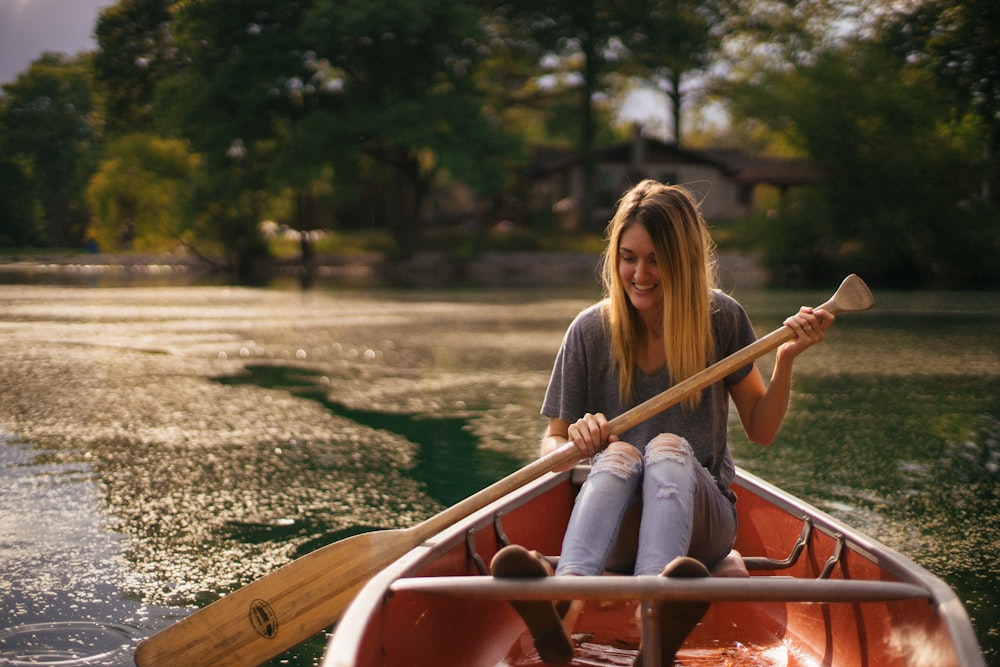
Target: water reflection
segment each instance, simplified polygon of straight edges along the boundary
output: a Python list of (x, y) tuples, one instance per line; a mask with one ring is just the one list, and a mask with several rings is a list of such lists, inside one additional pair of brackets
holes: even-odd
[[(431, 497), (441, 506), (450, 506), (516, 470), (522, 464), (519, 459), (505, 454), (481, 449), (473, 428), (471, 417), (436, 414), (413, 414), (354, 408), (330, 398), (338, 392), (330, 387), (329, 379), (317, 371), (278, 365), (247, 365), (244, 374), (214, 378), (219, 382), (229, 385), (249, 384), (269, 389), (280, 388), (291, 392), (296, 396), (315, 401), (337, 416), (366, 427), (387, 431), (403, 437), (417, 446), (409, 476), (424, 486)], [(467, 407), (463, 401), (459, 407)], [(359, 454), (357, 461), (364, 460)]]
[(18, 626), (0, 631), (0, 664), (12, 667), (23, 667), (43, 665), (58, 665), (62, 667), (105, 666), (123, 666), (132, 664), (133, 643), (137, 634), (136, 628), (123, 625), (86, 622), (48, 622)]
[[(132, 643), (230, 590), (330, 541), (367, 529), (408, 527), (533, 458), (542, 426), (537, 410), (564, 327), (595, 295), (589, 292), (308, 292), (215, 287), (87, 288), (0, 285), (0, 434), (0, 566), (0, 632), (0, 650), (44, 624), (79, 623), (77, 638), (101, 651), (105, 640), (86, 634), (98, 626)], [(1000, 318), (997, 295), (877, 294), (877, 311), (844, 319), (826, 344), (799, 361), (793, 409), (777, 444), (767, 449), (736, 441), (738, 463), (910, 555), (960, 589), (991, 659), (1000, 659), (998, 565), (1000, 501), (997, 489), (1000, 356), (995, 344)], [(799, 303), (821, 303), (829, 294), (786, 292), (738, 293), (761, 333), (773, 330)], [(311, 665), (322, 648), (322, 642), (285, 657), (285, 664)]]
[(186, 611), (145, 604), (132, 599), (125, 591), (143, 586), (123, 556), (121, 534), (115, 530), (116, 522), (100, 511), (100, 485), (89, 455), (76, 449), (62, 452), (37, 450), (5, 433), (0, 438), (0, 576), (0, 665), (129, 665), (135, 644), (164, 618), (178, 617)]

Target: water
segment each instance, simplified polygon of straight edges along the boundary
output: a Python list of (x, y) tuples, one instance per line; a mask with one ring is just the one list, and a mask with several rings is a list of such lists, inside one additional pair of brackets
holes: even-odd
[[(314, 548), (365, 529), (409, 527), (531, 460), (543, 425), (536, 413), (557, 346), (570, 318), (597, 295), (592, 290), (463, 292), (260, 289), (170, 284), (128, 287), (92, 285), (0, 285), (0, 655), (0, 664), (130, 665), (135, 643), (200, 606)], [(826, 343), (798, 361), (792, 410), (778, 441), (768, 449), (748, 444), (733, 430), (738, 463), (907, 554), (955, 586), (966, 603), (990, 662), (1000, 662), (1000, 555), (1000, 441), (1000, 301), (997, 294), (876, 293), (876, 311), (842, 317)], [(820, 303), (829, 292), (736, 291), (762, 334), (802, 303)], [(312, 665), (323, 646), (321, 637), (274, 663)]]

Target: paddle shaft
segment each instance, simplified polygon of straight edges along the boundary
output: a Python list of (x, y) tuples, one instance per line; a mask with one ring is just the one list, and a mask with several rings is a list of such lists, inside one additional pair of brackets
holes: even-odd
[[(336, 622), (364, 584), (389, 564), (439, 532), (545, 474), (581, 456), (574, 443), (569, 442), (453, 506), (408, 529), (382, 531), (358, 535), (324, 547), (290, 563), (207, 606), (140, 643), (134, 658), (139, 667), (163, 665), (201, 667), (208, 665), (214, 667), (258, 665), (309, 638)], [(784, 326), (610, 421), (611, 432), (617, 435), (721, 379), (796, 336), (793, 330)], [(819, 307), (833, 314), (865, 310), (873, 305), (870, 292), (859, 277), (849, 276), (830, 300)]]

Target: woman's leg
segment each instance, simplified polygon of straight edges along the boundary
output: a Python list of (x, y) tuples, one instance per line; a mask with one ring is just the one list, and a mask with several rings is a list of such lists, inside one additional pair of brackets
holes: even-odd
[(710, 474), (697, 462), (687, 440), (672, 434), (662, 434), (647, 444), (645, 455), (645, 473), (642, 490), (643, 506), (635, 575), (659, 575), (665, 566), (678, 557), (689, 555), (710, 566), (728, 554), (735, 536), (736, 524), (732, 506), (718, 489)]
[(556, 575), (571, 574), (589, 576), (595, 576), (601, 574), (616, 539), (623, 516), (630, 505), (636, 500), (638, 490), (643, 474), (643, 462), (641, 452), (631, 445), (623, 442), (616, 442), (610, 444), (595, 460), (591, 471), (576, 500), (564, 538)]
[(731, 553), (737, 532), (737, 516), (734, 504), (720, 491), (716, 482), (707, 469), (700, 465), (695, 465), (697, 481), (694, 499), (694, 521), (692, 531), (692, 536), (687, 555), (697, 559), (711, 570)]
[[(722, 494), (709, 473), (695, 458), (687, 440), (672, 434), (662, 434), (647, 444), (644, 458), (643, 505), (635, 575), (661, 574), (668, 577), (701, 577), (710, 575), (703, 562), (711, 565), (729, 552), (735, 535), (735, 517), (730, 503)], [(683, 602), (673, 601), (660, 604), (659, 640), (660, 664), (672, 665), (677, 651), (708, 608), (708, 602)], [(642, 651), (634, 665), (642, 665)]]

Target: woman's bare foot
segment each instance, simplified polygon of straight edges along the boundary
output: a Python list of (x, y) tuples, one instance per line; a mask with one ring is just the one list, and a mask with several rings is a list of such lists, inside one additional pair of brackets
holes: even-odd
[[(550, 601), (520, 601), (512, 600), (511, 604), (524, 621), (533, 638), (535, 647), (543, 661), (550, 665), (565, 665), (573, 660), (573, 645), (554, 604)], [(518, 545), (510, 545), (497, 552), (491, 563), (491, 571), (494, 577), (505, 578), (542, 578), (553, 574), (551, 566), (534, 552), (528, 550)]]
[[(676, 653), (683, 644), (687, 636), (703, 617), (709, 606), (709, 602), (703, 601), (682, 602), (678, 601), (665, 601), (660, 606), (659, 622), (660, 656), (661, 665), (668, 666), (673, 664)], [(686, 556), (675, 559), (665, 567), (660, 576), (682, 578), (707, 577), (711, 574), (700, 561)], [(643, 663), (642, 648), (633, 665), (635, 667), (641, 667)]]

